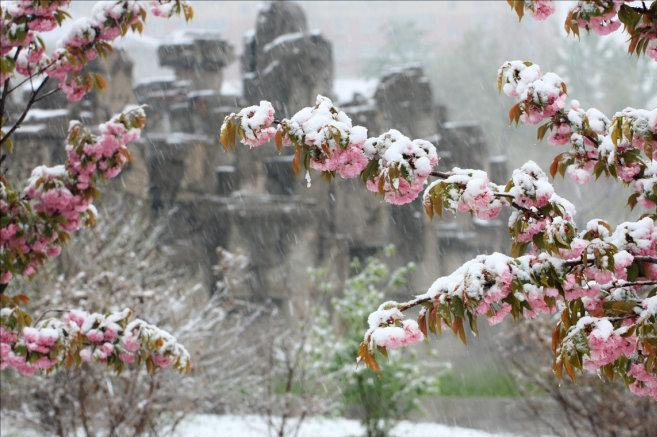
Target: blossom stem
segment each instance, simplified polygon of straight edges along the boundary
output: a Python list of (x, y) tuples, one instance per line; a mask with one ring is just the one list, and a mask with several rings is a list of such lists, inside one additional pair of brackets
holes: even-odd
[(28, 81), (30, 81), (34, 78), (42, 74), (43, 74), (51, 67), (55, 64), (56, 60), (54, 60), (47, 64), (47, 65), (36, 72), (27, 77), (7, 91), (7, 94), (10, 94), (22, 85)]
[(626, 281), (617, 281), (603, 287), (604, 290), (615, 289), (613, 288), (632, 287), (637, 287), (644, 286), (657, 285), (657, 280), (650, 280), (646, 281), (636, 281), (632, 282)]
[[(657, 257), (651, 256), (634, 256), (633, 259), (635, 261), (646, 262), (650, 263), (657, 264)], [(571, 267), (577, 266), (583, 264), (582, 259), (577, 259), (579, 260), (573, 260), (565, 261), (562, 266)], [(594, 261), (592, 259), (588, 259), (589, 263), (591, 263)]]

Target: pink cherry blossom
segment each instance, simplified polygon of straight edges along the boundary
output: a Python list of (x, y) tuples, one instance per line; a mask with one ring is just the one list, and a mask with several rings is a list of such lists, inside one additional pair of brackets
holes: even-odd
[(531, 11), (534, 18), (540, 21), (544, 20), (555, 12), (554, 2), (549, 0), (538, 0), (536, 1), (531, 1)]

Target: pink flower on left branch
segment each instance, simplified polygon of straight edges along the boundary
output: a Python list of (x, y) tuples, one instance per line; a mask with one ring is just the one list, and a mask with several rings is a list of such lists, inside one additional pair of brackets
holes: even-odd
[(139, 138), (141, 130), (145, 124), (145, 113), (141, 107), (130, 107), (99, 127), (99, 135), (94, 135), (79, 122), (72, 121), (69, 128), (66, 164), (52, 167), (42, 166), (35, 168), (21, 196), (4, 178), (0, 180), (0, 210), (7, 219), (0, 228), (0, 262), (3, 272), (0, 282), (7, 284), (15, 274), (29, 276), (35, 275), (40, 265), (48, 258), (59, 255), (62, 245), (68, 240), (70, 232), (76, 232), (84, 223), (93, 224), (96, 218), (96, 210), (92, 203), (97, 193), (96, 185), (99, 179), (109, 179), (117, 176), (130, 157), (126, 144)]
[(95, 362), (107, 365), (120, 372), (126, 364), (136, 362), (145, 363), (149, 371), (154, 371), (160, 368), (172, 367), (181, 372), (190, 370), (190, 357), (186, 349), (169, 333), (155, 326), (138, 319), (131, 320), (132, 313), (129, 309), (109, 314), (89, 313), (78, 310), (69, 311), (61, 318), (50, 318), (42, 320), (32, 326), (29, 316), (9, 297), (3, 295), (0, 313), (0, 369), (13, 368), (24, 375), (31, 375), (40, 371), (48, 373), (59, 367), (79, 366), (83, 362)]

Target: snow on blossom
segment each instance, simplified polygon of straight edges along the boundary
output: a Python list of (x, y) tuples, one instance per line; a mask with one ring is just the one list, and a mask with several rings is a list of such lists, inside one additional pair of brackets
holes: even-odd
[(537, 164), (532, 161), (528, 161), (519, 168), (514, 170), (512, 174), (512, 179), (513, 185), (509, 191), (514, 198), (514, 202), (526, 208), (540, 208), (546, 205), (551, 199), (554, 193), (553, 185), (548, 181), (547, 176)]
[(647, 163), (643, 171), (642, 177), (636, 178), (632, 181), (632, 188), (635, 193), (638, 194), (637, 201), (645, 208), (650, 209), (656, 207), (657, 195), (657, 160), (653, 159)]
[(586, 111), (586, 118), (589, 126), (596, 134), (603, 135), (607, 133), (610, 123), (610, 121), (602, 112), (595, 108), (591, 108)]
[(367, 137), (367, 129), (361, 126), (352, 126), (352, 121), (344, 112), (337, 109), (329, 98), (318, 95), (315, 106), (303, 108), (290, 118), (282, 120), (279, 127), (284, 144), (291, 144), (297, 147), (305, 147), (309, 149), (310, 157), (309, 163), (311, 168), (324, 172), (335, 172), (345, 179), (357, 177), (365, 167), (368, 161), (363, 152), (363, 145)]
[(612, 363), (621, 357), (630, 357), (635, 351), (637, 346), (635, 338), (622, 336), (627, 330), (625, 327), (615, 328), (611, 322), (605, 317), (600, 317), (584, 316), (578, 320), (577, 324), (571, 327), (562, 344), (561, 348), (567, 351), (574, 351), (581, 347), (579, 342), (582, 337), (586, 338), (588, 353), (583, 364), (584, 368), (591, 372), (595, 372), (602, 367)]
[(579, 185), (585, 185), (589, 183), (591, 179), (592, 175), (592, 171), (572, 165), (570, 165), (566, 171), (569, 176)]
[(439, 159), (434, 144), (420, 139), (412, 140), (394, 129), (392, 129), (378, 137), (370, 138), (365, 141), (363, 148), (366, 158), (377, 163), (378, 173), (368, 179), (366, 185), (368, 190), (375, 192), (383, 191), (385, 202), (399, 205), (408, 203), (414, 200), (423, 189), (432, 170), (438, 163)]
[(399, 309), (394, 306), (395, 302), (386, 302), (380, 306), (378, 310), (372, 313), (368, 317), (368, 324), (369, 328), (365, 335), (366, 341), (377, 346), (389, 348), (395, 348), (412, 345), (421, 341), (424, 337), (416, 321), (403, 319), (403, 315)]
[(503, 92), (508, 96), (513, 97), (519, 97), (525, 94), (529, 85), (541, 77), (541, 72), (539, 66), (528, 61), (523, 61), (516, 60), (512, 61), (508, 61), (499, 68), (498, 73), (501, 83)]
[(502, 191), (500, 187), (489, 181), (487, 173), (481, 170), (461, 169), (457, 167), (452, 169), (445, 179), (432, 182), (424, 191), (423, 202), (426, 208), (431, 205), (434, 196), (440, 196), (442, 208), (457, 212), (469, 212), (481, 219), (491, 219), (497, 217), (506, 201), (495, 196)]
[(645, 217), (635, 222), (625, 222), (618, 225), (609, 239), (610, 242), (620, 249), (626, 251), (632, 255), (637, 256), (637, 255), (654, 256), (657, 254), (657, 229), (652, 218)]
[(498, 74), (500, 87), (508, 96), (515, 97), (518, 103), (518, 118), (525, 123), (536, 124), (543, 120), (552, 116), (564, 108), (566, 95), (564, 82), (559, 76), (551, 72), (542, 74), (539, 66), (528, 61), (508, 61), (500, 67)]
[(642, 311), (640, 317), (645, 319), (645, 318), (657, 316), (657, 295), (645, 298), (642, 302)]
[[(650, 146), (654, 147), (657, 146), (657, 108), (650, 110), (627, 107), (614, 115), (614, 121), (618, 121), (626, 141), (630, 142), (633, 148), (648, 150)], [(655, 150), (649, 158), (655, 158)]]
[(94, 361), (107, 364), (112, 356), (122, 363), (130, 364), (138, 359), (142, 362), (151, 359), (154, 365), (163, 368), (172, 366), (181, 371), (186, 371), (190, 364), (189, 353), (171, 334), (155, 326), (138, 319), (129, 321), (132, 312), (128, 309), (106, 315), (75, 310), (64, 315), (62, 319), (44, 319), (34, 326), (25, 326), (21, 331), (17, 331), (21, 309), (4, 307), (0, 312), (0, 368), (14, 368), (23, 374), (30, 375), (42, 370), (47, 371), (62, 365), (71, 365), (66, 361), (69, 353), (77, 353), (81, 360), (87, 362)]
[(272, 126), (275, 112), (271, 103), (264, 100), (260, 102), (260, 104), (247, 107), (239, 111), (236, 115), (238, 119), (241, 130), (244, 136), (241, 141), (245, 144), (254, 147), (260, 146), (270, 140), (276, 134), (276, 128)]
[(512, 272), (510, 265), (514, 259), (497, 252), (490, 255), (481, 255), (465, 263), (451, 274), (437, 279), (429, 288), (426, 295), (432, 299), (444, 300), (450, 295), (462, 296), (479, 301), (496, 302), (507, 296), (511, 290)]
[(424, 335), (420, 330), (416, 321), (412, 320), (403, 320), (401, 323), (401, 327), (393, 326), (380, 327), (373, 330), (371, 334), (371, 340), (378, 346), (390, 348), (394, 348), (411, 345), (417, 343), (423, 339)]
[[(473, 316), (484, 314), (492, 325), (500, 323), (514, 310), (511, 302), (527, 301), (529, 308), (520, 309), (530, 318), (540, 313), (551, 313), (556, 309), (551, 301), (560, 295), (555, 288), (538, 286), (532, 283), (532, 275), (540, 275), (547, 270), (561, 271), (561, 260), (546, 254), (537, 255), (527, 255), (515, 258), (499, 253), (487, 255), (480, 255), (464, 264), (449, 275), (436, 279), (425, 294), (419, 295), (416, 299), (428, 299), (438, 306), (447, 305), (448, 309), (452, 299), (460, 299), (465, 307)], [(521, 287), (512, 293), (514, 281)]]

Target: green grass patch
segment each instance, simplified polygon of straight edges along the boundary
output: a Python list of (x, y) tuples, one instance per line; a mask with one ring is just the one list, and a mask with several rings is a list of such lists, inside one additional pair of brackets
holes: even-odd
[(517, 383), (509, 372), (493, 369), (474, 369), (466, 372), (457, 370), (450, 370), (440, 377), (440, 396), (469, 397), (517, 397), (521, 395)]

